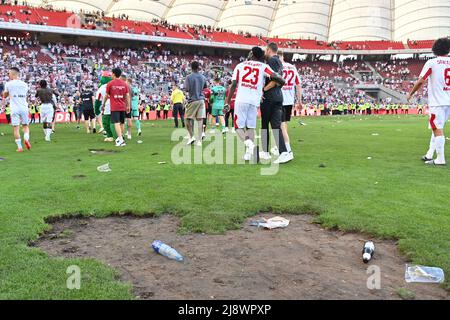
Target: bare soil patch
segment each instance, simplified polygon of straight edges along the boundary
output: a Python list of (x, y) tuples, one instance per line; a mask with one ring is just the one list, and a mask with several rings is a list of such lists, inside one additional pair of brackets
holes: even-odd
[[(95, 258), (120, 271), (122, 280), (132, 282), (136, 298), (145, 299), (401, 299), (399, 291), (410, 290), (415, 299), (449, 299), (448, 293), (437, 284), (407, 284), (404, 280), (405, 264), (407, 260), (399, 254), (395, 241), (375, 240), (376, 252), (372, 261), (367, 265), (362, 262), (361, 251), (366, 238), (359, 234), (325, 230), (312, 222), (312, 216), (286, 216), (291, 222), (288, 228), (269, 231), (250, 226), (247, 221), (240, 230), (230, 231), (223, 235), (190, 234), (186, 235), (177, 234), (179, 219), (173, 216), (166, 215), (156, 218), (142, 218), (127, 216), (114, 216), (102, 219), (88, 218), (71, 218), (54, 221), (52, 231), (44, 235), (34, 244), (55, 257), (78, 258)], [(155, 253), (150, 246), (155, 239), (161, 240), (179, 251), (186, 258), (182, 263), (173, 261)], [(371, 290), (367, 289), (367, 269), (372, 264), (381, 268), (381, 290)], [(264, 214), (267, 219), (273, 216)]]

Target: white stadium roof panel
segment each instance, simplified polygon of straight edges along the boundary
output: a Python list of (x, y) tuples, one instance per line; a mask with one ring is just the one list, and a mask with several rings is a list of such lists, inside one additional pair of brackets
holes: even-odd
[(197, 0), (174, 0), (172, 6), (167, 15), (167, 20), (171, 23), (185, 24), (186, 23), (192, 24), (215, 25), (221, 13), (222, 9), (226, 3), (226, 1)]
[(142, 20), (158, 18), (162, 18), (166, 14), (171, 3), (171, 0), (160, 0), (156, 1), (152, 0), (124, 0), (120, 1), (114, 1), (107, 13), (108, 16), (117, 16), (121, 14), (125, 14), (133, 18), (138, 20)]
[(391, 0), (362, 0), (358, 1), (340, 0), (335, 0), (331, 19), (329, 41), (341, 40), (345, 41), (364, 40), (391, 40), (392, 36), (392, 15)]
[(428, 40), (450, 35), (450, 0), (395, 0), (395, 40), (402, 40), (410, 38), (416, 40)]
[(296, 0), (295, 3), (285, 2), (280, 2), (271, 30), (270, 35), (282, 38), (308, 38), (320, 40), (327, 40), (329, 28), (329, 22), (331, 10), (331, 4), (332, 0)]
[(238, 31), (248, 31), (252, 33), (267, 35), (269, 31), (277, 3), (276, 1), (258, 1), (237, 0), (233, 1), (229, 1), (222, 14), (219, 21), (218, 26), (237, 32)]

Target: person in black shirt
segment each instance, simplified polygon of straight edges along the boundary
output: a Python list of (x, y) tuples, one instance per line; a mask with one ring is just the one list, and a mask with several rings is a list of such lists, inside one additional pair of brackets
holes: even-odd
[(91, 127), (93, 133), (96, 133), (95, 123), (96, 121), (96, 117), (94, 111), (94, 101), (95, 99), (94, 94), (92, 88), (88, 87), (87, 87), (82, 90), (81, 95), (81, 105), (83, 112), (85, 123), (86, 129), (88, 134), (91, 133)]
[(77, 91), (74, 98), (74, 108), (75, 116), (77, 123), (77, 129), (80, 129), (80, 123), (82, 116), (81, 97), (81, 93), (78, 91)]
[[(269, 146), (270, 137), (269, 126), (270, 123), (280, 155), (278, 159), (273, 163), (278, 164), (287, 163), (293, 159), (292, 155), (288, 153), (281, 130), (282, 117), (283, 113), (283, 101), (282, 86), (277, 86), (270, 88), (272, 86), (267, 86), (271, 81), (269, 77), (266, 81), (266, 87), (264, 90), (264, 94), (263, 101), (261, 105), (262, 129), (262, 144), (263, 152), (259, 155), (263, 159), (270, 159)], [(283, 74), (283, 65), (277, 54), (278, 52), (278, 45), (272, 42), (267, 45), (266, 52), (267, 64), (271, 67), (273, 71), (279, 74)]]

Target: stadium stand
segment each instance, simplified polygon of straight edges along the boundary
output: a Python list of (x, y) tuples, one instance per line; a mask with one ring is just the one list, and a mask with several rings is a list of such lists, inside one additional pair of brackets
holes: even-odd
[[(184, 26), (171, 24), (166, 21), (155, 19), (150, 23), (146, 22), (129, 20), (127, 16), (108, 18), (99, 13), (91, 13), (83, 12), (75, 13), (50, 9), (0, 4), (0, 21), (34, 24), (64, 27), (79, 27), (71, 20), (75, 14), (80, 23), (79, 28), (108, 30), (114, 32), (120, 32), (185, 39), (191, 39), (248, 45), (264, 45), (269, 42), (273, 41), (284, 48), (318, 50), (388, 50), (423, 49), (431, 48), (433, 41), (416, 41), (408, 40), (407, 44), (397, 41), (335, 41), (330, 43), (309, 39), (289, 39), (262, 37), (243, 32), (235, 33), (219, 28), (215, 29), (209, 26), (197, 25)], [(86, 16), (93, 17), (93, 21)]]

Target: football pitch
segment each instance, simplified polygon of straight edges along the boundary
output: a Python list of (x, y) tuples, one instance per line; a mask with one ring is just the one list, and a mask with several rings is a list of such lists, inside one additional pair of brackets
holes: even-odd
[[(420, 159), (426, 151), (430, 136), (425, 116), (344, 116), (301, 118), (306, 125), (300, 125), (295, 118), (291, 124), (291, 142), (296, 158), (293, 162), (282, 166), (276, 175), (261, 175), (261, 165), (173, 165), (170, 152), (178, 144), (170, 139), (173, 129), (172, 121), (147, 122), (143, 124), (142, 144), (133, 141), (113, 154), (92, 154), (89, 149), (114, 149), (114, 145), (105, 143), (100, 135), (88, 135), (74, 125), (58, 124), (52, 143), (44, 143), (41, 125), (33, 125), (31, 131), (32, 151), (16, 155), (11, 127), (0, 125), (0, 156), (1, 179), (0, 192), (0, 299), (133, 299), (131, 285), (120, 281), (117, 271), (96, 260), (51, 258), (41, 250), (27, 245), (50, 227), (44, 220), (50, 217), (80, 215), (100, 217), (121, 213), (162, 215), (167, 213), (181, 217), (180, 232), (222, 233), (240, 227), (244, 220), (261, 212), (285, 214), (317, 214), (316, 221), (325, 227), (366, 233), (376, 238), (398, 239), (399, 249), (416, 264), (442, 267), (450, 275), (450, 183), (450, 169), (446, 167), (426, 167)], [(66, 286), (66, 268), (71, 265), (78, 265), (84, 270), (82, 290), (68, 290)], [(109, 162), (112, 171), (108, 173), (97, 172), (97, 167)]]

